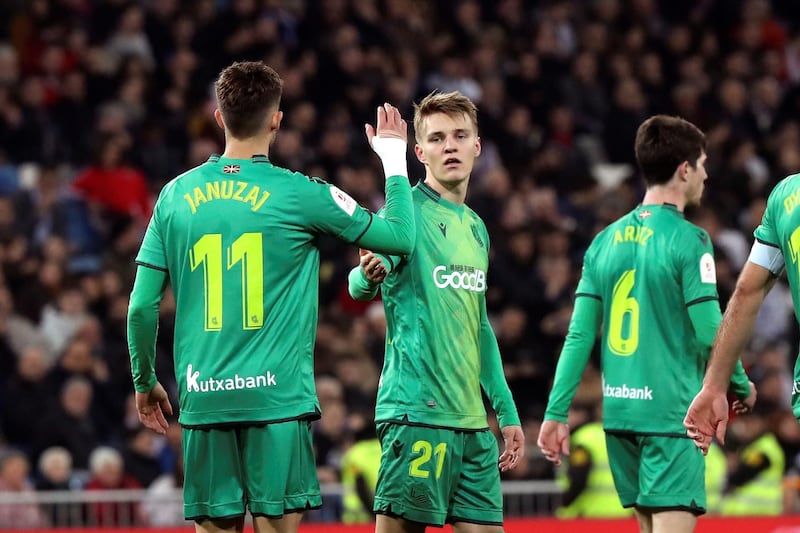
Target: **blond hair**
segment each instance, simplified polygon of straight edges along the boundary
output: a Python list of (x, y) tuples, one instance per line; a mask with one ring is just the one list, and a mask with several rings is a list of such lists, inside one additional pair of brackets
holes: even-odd
[(477, 108), (473, 102), (467, 97), (457, 91), (445, 93), (432, 92), (424, 98), (418, 104), (414, 103), (414, 127), (416, 140), (420, 143), (422, 136), (423, 122), (425, 118), (433, 114), (442, 113), (452, 117), (460, 117), (466, 113), (473, 125), (476, 135), (478, 129)]

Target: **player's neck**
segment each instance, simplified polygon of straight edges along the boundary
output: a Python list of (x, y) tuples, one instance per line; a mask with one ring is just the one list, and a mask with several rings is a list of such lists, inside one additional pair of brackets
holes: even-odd
[(647, 205), (671, 204), (676, 206), (679, 211), (683, 212), (687, 202), (684, 193), (676, 190), (672, 187), (662, 185), (658, 185), (648, 188), (642, 200), (642, 204)]
[(222, 157), (234, 159), (250, 159), (255, 155), (263, 155), (268, 156), (270, 144), (269, 139), (260, 136), (241, 140), (230, 138), (226, 139), (226, 145)]
[(469, 178), (457, 183), (449, 184), (442, 183), (429, 174), (427, 174), (424, 183), (440, 195), (445, 200), (453, 204), (460, 206), (464, 204), (467, 192)]

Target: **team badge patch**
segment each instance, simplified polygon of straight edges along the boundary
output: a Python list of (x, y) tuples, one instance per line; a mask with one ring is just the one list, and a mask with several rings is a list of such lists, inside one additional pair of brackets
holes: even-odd
[(333, 199), (338, 206), (349, 215), (352, 216), (357, 206), (357, 202), (347, 194), (335, 186), (330, 186), (330, 192)]
[(638, 215), (639, 218), (641, 219), (645, 219), (651, 216), (652, 214), (653, 213), (649, 210), (642, 210)]
[(710, 253), (704, 253), (700, 260), (700, 271), (701, 281), (704, 283), (716, 283), (716, 276), (714, 259)]
[(223, 172), (227, 174), (236, 174), (240, 172), (240, 165), (236, 165), (232, 164), (230, 165), (225, 165), (223, 168)]

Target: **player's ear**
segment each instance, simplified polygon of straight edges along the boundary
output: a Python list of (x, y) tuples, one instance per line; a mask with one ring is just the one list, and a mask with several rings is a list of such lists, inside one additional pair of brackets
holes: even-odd
[(414, 147), (415, 154), (417, 158), (422, 164), (427, 165), (427, 161), (423, 150), (419, 144), (415, 144), (415, 149)]
[(689, 162), (685, 161), (678, 166), (677, 171), (678, 178), (682, 181), (684, 181), (688, 178)]
[(475, 157), (476, 157), (480, 156), (482, 149), (481, 141), (480, 137), (476, 137), (475, 150)]
[(271, 131), (275, 131), (279, 129), (282, 119), (284, 115), (282, 111), (278, 110), (272, 114), (270, 126)]
[(221, 112), (217, 107), (214, 112), (214, 113), (215, 120), (220, 129), (221, 127), (224, 131), (225, 127), (222, 117)]

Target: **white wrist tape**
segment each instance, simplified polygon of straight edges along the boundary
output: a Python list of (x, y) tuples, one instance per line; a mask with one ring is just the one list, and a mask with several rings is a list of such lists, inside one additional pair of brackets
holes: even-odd
[(386, 177), (397, 175), (408, 176), (406, 149), (407, 143), (401, 139), (393, 138), (383, 138), (376, 135), (372, 141), (372, 148), (381, 159)]

